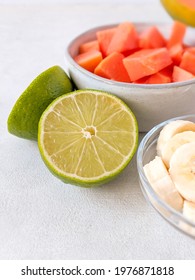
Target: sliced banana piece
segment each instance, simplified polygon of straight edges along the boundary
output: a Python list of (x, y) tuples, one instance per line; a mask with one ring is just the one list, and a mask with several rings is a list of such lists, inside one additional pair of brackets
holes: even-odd
[(187, 219), (195, 224), (195, 203), (185, 200), (184, 199), (183, 210), (183, 214)]
[(164, 126), (164, 128), (162, 129), (158, 138), (157, 145), (157, 155), (162, 156), (162, 151), (164, 147), (168, 140), (172, 138), (175, 134), (185, 131), (195, 131), (195, 123), (190, 121), (182, 120), (176, 120), (174, 121), (173, 121)]
[[(195, 224), (195, 203), (185, 200), (184, 199), (183, 209), (183, 213), (184, 217), (190, 221), (191, 222)], [(194, 237), (195, 237), (195, 227), (192, 225), (185, 223), (187, 222), (180, 221), (179, 223), (179, 227), (187, 233)]]
[(186, 199), (190, 201), (195, 203), (195, 142), (190, 142), (192, 143), (188, 143), (184, 144), (177, 149), (173, 154), (170, 161), (170, 167), (169, 172), (173, 182), (174, 182), (175, 186), (180, 194)]
[(162, 150), (162, 159), (167, 168), (171, 167), (170, 166), (170, 160), (173, 154), (178, 148), (184, 144), (192, 142), (195, 142), (195, 131), (183, 131), (185, 132), (178, 133), (175, 135), (170, 139), (167, 142), (164, 146)]
[(154, 159), (144, 166), (144, 171), (147, 178), (152, 187), (159, 196), (160, 197), (171, 206), (177, 210), (181, 210), (183, 206), (183, 199), (177, 190), (161, 158), (157, 156)]

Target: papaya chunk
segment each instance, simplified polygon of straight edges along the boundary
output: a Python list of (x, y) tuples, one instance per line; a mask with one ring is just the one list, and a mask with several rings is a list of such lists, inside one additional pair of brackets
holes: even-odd
[(102, 59), (102, 55), (100, 51), (94, 50), (93, 50), (79, 54), (74, 58), (77, 63), (82, 67), (87, 70), (91, 72), (93, 72), (96, 67), (100, 62)]
[(189, 53), (195, 54), (195, 47), (188, 47), (184, 50), (187, 51), (191, 52)]
[(193, 73), (191, 74), (195, 75), (195, 55), (194, 53), (189, 51), (185, 51), (182, 57), (181, 62), (179, 66), (183, 69), (187, 71)]
[(148, 77), (147, 75), (146, 77), (144, 77), (132, 82), (132, 83), (139, 84), (146, 84)]
[(174, 45), (169, 49), (169, 53), (175, 65), (179, 65), (181, 61), (184, 50), (182, 45), (183, 44), (179, 43)]
[(103, 30), (96, 32), (96, 36), (98, 41), (100, 50), (102, 53), (102, 54), (104, 58), (107, 54), (107, 50), (111, 40), (116, 30), (115, 26), (114, 28), (111, 28)]
[(174, 64), (170, 64), (170, 65), (162, 69), (160, 72), (161, 73), (164, 75), (165, 75), (171, 79), (172, 81), (172, 75)]
[(123, 62), (126, 69), (130, 77), (131, 81), (135, 81), (145, 76), (148, 76), (154, 74), (158, 72), (169, 65), (172, 64), (172, 61), (168, 51), (166, 48), (160, 48), (156, 49), (147, 49), (141, 50), (123, 59)]
[(113, 52), (118, 52), (122, 53), (126, 51), (134, 49), (138, 47), (138, 35), (136, 31), (135, 27), (132, 23), (128, 22), (124, 22), (124, 23), (119, 24), (109, 44), (107, 51), (107, 55), (111, 54)]
[(84, 43), (79, 46), (79, 54), (89, 51), (94, 50), (99, 50), (99, 45), (98, 40), (94, 40), (89, 42)]
[(151, 26), (142, 32), (139, 37), (139, 47), (144, 49), (151, 48), (160, 48), (166, 46), (166, 41), (162, 34), (161, 33), (156, 26)]
[(167, 76), (167, 75), (160, 71), (160, 72), (154, 74), (149, 77), (146, 82), (148, 84), (161, 84), (170, 83), (172, 81), (171, 77)]
[(123, 64), (123, 61), (124, 55), (121, 54), (116, 52), (114, 52), (112, 53), (101, 61), (97, 67), (95, 68), (94, 73), (102, 77), (122, 82), (130, 82), (130, 79), (128, 74)]
[(173, 46), (177, 44), (182, 44), (183, 42), (186, 31), (186, 25), (178, 21), (175, 21), (173, 25), (169, 39), (167, 42), (167, 48), (171, 48)]
[(189, 80), (195, 78), (195, 76), (193, 75), (189, 72), (177, 66), (174, 66), (173, 73), (173, 78), (172, 76), (173, 82), (179, 82)]
[[(78, 48), (78, 54), (73, 58), (80, 66), (89, 71), (104, 78), (122, 82), (142, 84), (161, 84), (190, 79), (195, 76), (195, 46), (183, 41), (187, 30), (187, 25), (179, 21), (174, 21), (168, 37), (165, 37), (159, 28), (154, 25), (147, 27), (141, 32), (137, 30), (135, 25), (130, 22), (122, 22), (116, 26), (105, 29), (100, 29), (93, 34), (91, 41), (83, 42)], [(192, 5), (195, 1), (188, 0), (188, 4)], [(177, 0), (184, 2), (185, 0)]]

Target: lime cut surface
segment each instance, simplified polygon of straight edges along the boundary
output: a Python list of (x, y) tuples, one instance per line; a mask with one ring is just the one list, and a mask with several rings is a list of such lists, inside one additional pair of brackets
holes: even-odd
[(39, 124), (38, 143), (40, 152), (45, 163), (53, 174), (68, 183), (85, 186), (91, 186), (103, 183), (113, 178), (125, 168), (132, 158), (136, 150), (138, 142), (138, 129), (137, 122), (134, 115), (128, 106), (118, 98), (110, 94), (104, 92), (93, 90), (85, 90), (72, 92), (58, 98), (50, 104), (41, 117)]
[(8, 131), (12, 134), (19, 137), (33, 140), (37, 140), (38, 127), (38, 123), (41, 116), (43, 112), (52, 101), (56, 98), (64, 94), (72, 91), (73, 87), (71, 81), (68, 76), (61, 67), (57, 66), (53, 66), (43, 72), (35, 78), (27, 88), (21, 95), (16, 102), (8, 118)]

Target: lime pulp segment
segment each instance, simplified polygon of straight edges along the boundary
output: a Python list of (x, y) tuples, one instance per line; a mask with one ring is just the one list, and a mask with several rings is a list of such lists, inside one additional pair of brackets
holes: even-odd
[(136, 119), (130, 109), (118, 98), (110, 94), (94, 90), (78, 90), (58, 98), (46, 109), (41, 118), (39, 125), (39, 132), (38, 141), (41, 154), (46, 164), (52, 172), (66, 182), (77, 184), (95, 184), (113, 177), (122, 171), (132, 158), (136, 150), (138, 139), (138, 131)]

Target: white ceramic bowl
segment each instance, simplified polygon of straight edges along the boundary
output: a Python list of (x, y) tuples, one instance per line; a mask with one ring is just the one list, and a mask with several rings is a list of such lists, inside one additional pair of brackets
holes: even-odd
[(152, 129), (145, 135), (140, 144), (137, 153), (137, 168), (139, 176), (139, 180), (142, 191), (146, 199), (163, 218), (179, 230), (188, 235), (195, 238), (195, 224), (191, 222), (187, 219), (184, 216), (181, 212), (177, 211), (170, 206), (157, 195), (148, 181), (145, 175), (143, 166), (153, 160), (156, 154), (156, 150), (157, 140), (159, 136), (160, 132), (165, 125), (171, 121), (177, 119), (187, 120), (195, 122), (195, 114), (193, 115), (182, 116), (177, 118), (171, 119), (159, 124)]
[[(111, 25), (103, 26), (91, 29), (78, 36), (70, 42), (66, 49), (65, 54), (66, 61), (68, 68), (69, 74), (78, 89), (89, 88), (97, 89), (109, 92), (116, 95), (125, 101), (130, 107), (134, 113), (138, 121), (139, 129), (140, 132), (144, 132), (149, 131), (152, 127), (165, 120), (182, 115), (195, 113), (195, 79), (183, 82), (153, 85), (135, 84), (112, 81), (95, 75), (79, 66), (73, 59), (78, 52), (79, 45), (81, 44), (95, 39), (95, 35), (97, 31), (116, 26), (116, 25)], [(154, 23), (164, 35), (166, 37), (170, 36), (171, 24), (158, 24)], [(185, 42), (189, 44), (191, 43), (195, 44), (192, 40), (194, 30), (189, 29), (186, 35)], [(145, 29), (153, 24), (139, 23), (135, 23), (136, 29), (139, 32)]]

